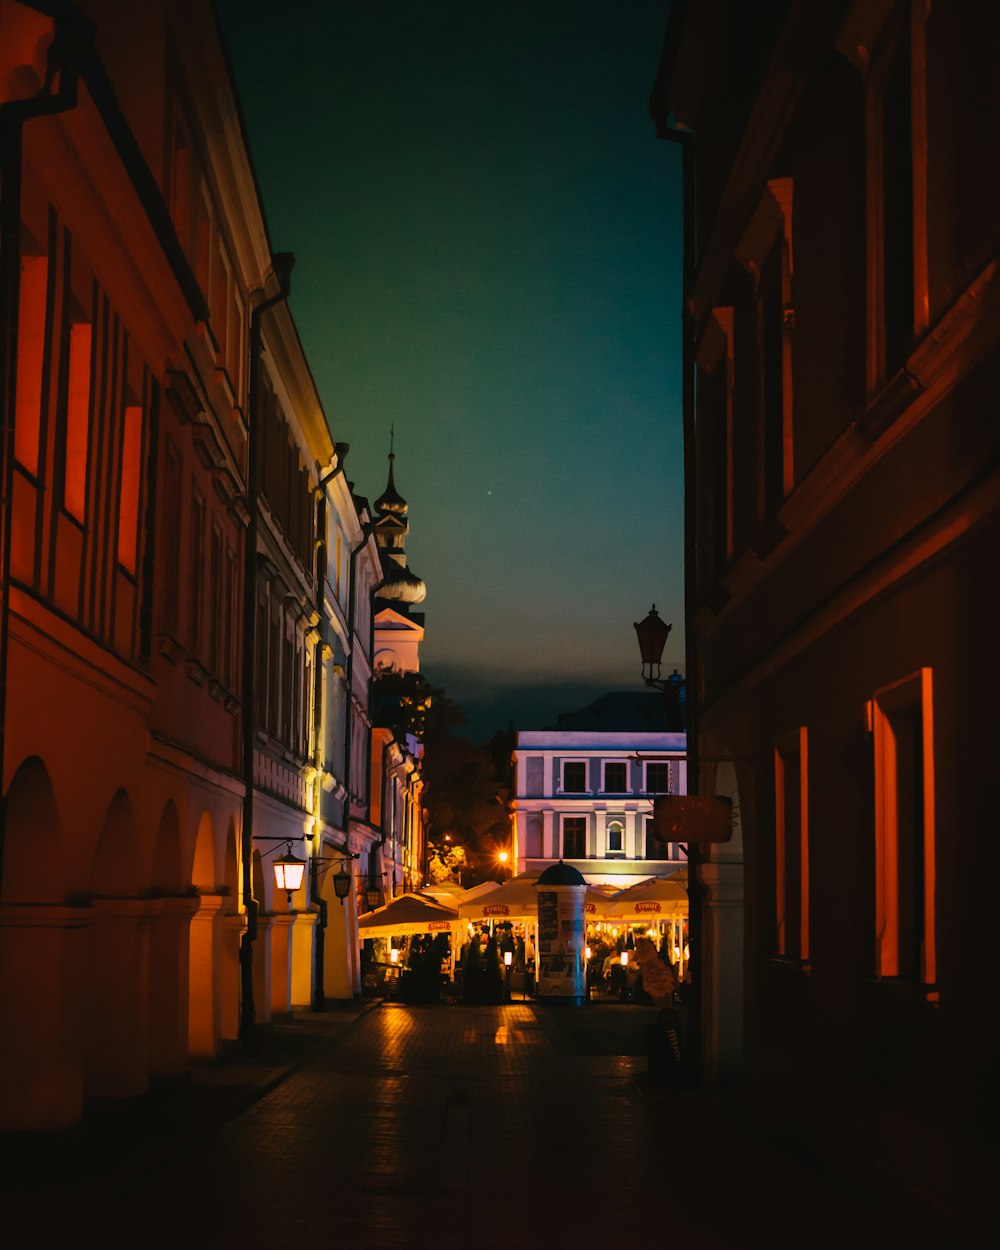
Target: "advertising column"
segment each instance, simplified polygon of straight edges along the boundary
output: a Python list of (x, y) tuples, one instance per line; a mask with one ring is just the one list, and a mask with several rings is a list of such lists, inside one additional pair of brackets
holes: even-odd
[(585, 965), (585, 913), (586, 881), (576, 869), (560, 861), (543, 872), (538, 880), (538, 972), (537, 995), (540, 1000), (582, 1006), (586, 1000)]

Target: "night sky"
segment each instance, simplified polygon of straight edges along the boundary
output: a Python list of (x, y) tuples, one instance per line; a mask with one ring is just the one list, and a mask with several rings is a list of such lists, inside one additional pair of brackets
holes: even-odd
[(396, 485), (410, 503), (409, 564), (428, 584), (422, 670), (465, 706), (476, 734), (507, 724), (537, 729), (607, 689), (638, 689), (639, 657), (632, 625), (653, 602), (673, 626), (664, 666), (683, 668), (680, 359), (680, 161), (676, 147), (657, 141), (646, 110), (666, 23), (668, 0), (346, 0), (278, 5), (250, 0), (218, 0), (274, 247), (296, 253), (291, 305), (336, 439), (351, 443), (347, 474), (371, 500), (385, 487), (390, 426), (395, 424)]

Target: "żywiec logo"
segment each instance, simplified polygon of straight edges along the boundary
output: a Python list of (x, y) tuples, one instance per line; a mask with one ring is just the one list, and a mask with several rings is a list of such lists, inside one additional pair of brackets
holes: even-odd
[(509, 905), (503, 904), (494, 904), (483, 906), (483, 916), (505, 915), (509, 915), (510, 911)]
[(661, 909), (660, 903), (656, 901), (649, 901), (645, 902), (637, 902), (635, 906), (636, 913), (648, 912), (659, 913)]
[(451, 926), (451, 923), (447, 921), (430, 921), (428, 925), (428, 931), (450, 930)]

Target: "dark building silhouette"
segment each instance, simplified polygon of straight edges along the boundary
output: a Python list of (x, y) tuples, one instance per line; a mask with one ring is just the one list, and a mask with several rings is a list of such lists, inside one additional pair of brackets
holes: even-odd
[(1000, 547), (997, 409), (1000, 371), (1000, 224), (995, 157), (1000, 141), (1000, 9), (984, 0), (937, 3), (753, 3), (743, 0), (675, 2), (650, 106), (659, 135), (683, 148), (686, 199), (685, 288), (688, 658), (691, 790), (732, 797), (737, 818), (733, 841), (701, 850), (702, 956), (704, 1070), (711, 1080), (741, 1077), (753, 1105), (786, 1128), (851, 1153), (967, 1214), (986, 1207), (992, 1130), (983, 1107), (996, 1082), (996, 1039), (985, 1023), (997, 834), (991, 794), (996, 752), (997, 645), (988, 596)]

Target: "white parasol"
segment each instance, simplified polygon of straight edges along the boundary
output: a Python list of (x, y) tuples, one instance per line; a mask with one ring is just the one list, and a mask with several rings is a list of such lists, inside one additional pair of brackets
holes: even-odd
[(453, 925), (459, 918), (455, 908), (446, 906), (416, 893), (408, 893), (397, 897), (385, 905), (362, 916), (358, 922), (359, 936), (363, 938), (386, 937), (450, 931)]

